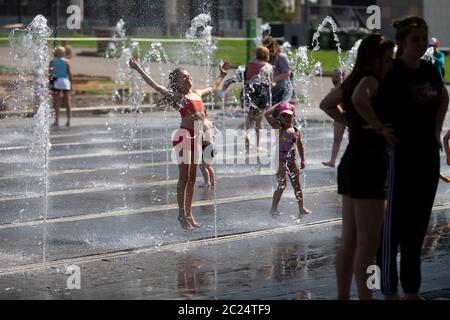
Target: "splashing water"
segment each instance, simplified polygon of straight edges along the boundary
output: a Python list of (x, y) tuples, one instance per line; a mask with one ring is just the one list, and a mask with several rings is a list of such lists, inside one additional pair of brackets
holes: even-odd
[(434, 52), (435, 52), (433, 47), (429, 47), (426, 51), (422, 58), (423, 59), (430, 62), (434, 64), (435, 60)]
[(319, 42), (320, 32), (324, 29), (327, 24), (330, 24), (332, 28), (333, 38), (336, 44), (338, 51), (338, 57), (340, 68), (342, 71), (344, 66), (344, 62), (342, 56), (342, 51), (339, 38), (337, 34), (337, 26), (332, 17), (328, 16), (327, 16), (318, 27), (316, 32), (314, 34), (312, 40), (313, 52), (316, 51), (320, 50), (320, 46)]
[(193, 39), (202, 38), (205, 33), (206, 29), (211, 23), (211, 17), (209, 14), (203, 13), (194, 18), (191, 22), (191, 26), (190, 27), (185, 34), (187, 39)]
[[(144, 57), (144, 61), (143, 65), (145, 70), (149, 71), (151, 61), (153, 60), (157, 61), (159, 73), (163, 79), (167, 76), (163, 68), (163, 64), (168, 64), (169, 60), (168, 56), (164, 49), (164, 48), (160, 42), (151, 42), (149, 50)], [(171, 137), (169, 136), (168, 129), (167, 113), (167, 109), (172, 106), (169, 104), (160, 105), (164, 108), (163, 114), (165, 127), (165, 141), (171, 141)], [(169, 179), (169, 165), (170, 153), (169, 149), (166, 153), (166, 181), (170, 180)], [(167, 197), (166, 201), (168, 204), (168, 192), (165, 193)]]
[(266, 36), (270, 35), (271, 33), (271, 27), (268, 22), (264, 24), (262, 24), (258, 29), (256, 38), (255, 43), (256, 46), (260, 46), (262, 43), (262, 39)]
[(118, 56), (120, 54), (120, 50), (123, 48), (123, 44), (120, 44), (121, 39), (125, 38), (126, 32), (124, 19), (120, 19), (115, 26), (112, 38), (113, 38), (113, 41), (109, 43), (106, 52), (106, 57), (109, 58)]
[[(33, 139), (30, 157), (38, 159), (38, 168), (42, 173), (39, 183), (39, 188), (43, 195), (43, 211), (41, 215), (45, 222), (44, 227), (43, 240), (43, 262), (46, 262), (46, 242), (47, 244), (46, 226), (48, 214), (48, 200), (49, 182), (48, 180), (50, 141), (49, 137), (50, 133), (49, 127), (50, 117), (50, 113), (47, 72), (49, 63), (48, 54), (47, 38), (52, 34), (52, 30), (47, 26), (47, 20), (41, 15), (37, 15), (29, 25), (24, 29), (15, 29), (10, 32), (9, 36), (11, 52), (13, 56), (15, 65), (19, 71), (19, 81), (25, 81), (25, 76), (30, 70), (34, 70), (33, 89), (32, 93), (36, 102), (37, 112), (33, 119)], [(13, 94), (19, 102), (23, 93), (17, 91)]]
[[(118, 40), (110, 43), (107, 56), (110, 57), (119, 57), (114, 59), (117, 61), (117, 67), (114, 79), (115, 81), (116, 89), (114, 98), (119, 102), (123, 104), (128, 104), (129, 109), (135, 120), (129, 123), (124, 122), (121, 138), (127, 141), (123, 148), (128, 151), (127, 167), (121, 174), (125, 180), (123, 182), (124, 188), (122, 188), (123, 206), (124, 210), (128, 208), (127, 201), (125, 194), (125, 190), (129, 183), (129, 173), (133, 156), (133, 149), (136, 142), (136, 135), (139, 130), (138, 119), (138, 115), (141, 111), (141, 107), (144, 97), (143, 88), (144, 82), (138, 73), (133, 71), (129, 66), (129, 61), (132, 57), (136, 56), (139, 61), (140, 57), (140, 48), (138, 42), (120, 42), (120, 46)], [(122, 39), (126, 36), (125, 31), (125, 23), (121, 18), (116, 25), (113, 39)], [(128, 92), (128, 97), (125, 96)]]
[(191, 20), (191, 25), (185, 35), (186, 39), (195, 40), (193, 47), (193, 51), (191, 54), (197, 64), (205, 66), (206, 70), (205, 74), (206, 78), (200, 80), (209, 86), (211, 85), (213, 76), (212, 67), (214, 56), (217, 49), (216, 43), (212, 38), (212, 33), (211, 18), (210, 14), (202, 13)]
[(359, 47), (362, 41), (360, 38), (359, 40), (355, 42), (354, 46), (348, 51), (347, 52), (344, 64), (344, 66), (342, 70), (347, 76), (351, 73), (354, 67), (356, 60)]

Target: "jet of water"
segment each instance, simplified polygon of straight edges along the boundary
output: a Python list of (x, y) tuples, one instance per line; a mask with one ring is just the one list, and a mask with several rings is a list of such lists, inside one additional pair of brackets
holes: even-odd
[(342, 71), (344, 66), (344, 62), (342, 56), (342, 50), (340, 44), (340, 40), (337, 34), (337, 26), (332, 17), (328, 16), (327, 15), (317, 29), (317, 30), (314, 34), (312, 40), (313, 51), (319, 51), (320, 47), (319, 41), (320, 33), (325, 27), (328, 23), (331, 26), (333, 35), (333, 38), (336, 44), (338, 51), (338, 57), (340, 68)]
[[(33, 119), (33, 142), (30, 157), (31, 159), (38, 158), (38, 168), (42, 173), (39, 183), (40, 191), (43, 195), (43, 211), (40, 216), (45, 220), (43, 239), (43, 261), (46, 262), (46, 224), (48, 213), (49, 170), (50, 132), (49, 128), (50, 116), (50, 112), (48, 86), (48, 77), (49, 55), (47, 43), (47, 38), (52, 34), (52, 30), (47, 26), (47, 21), (45, 17), (41, 15), (37, 15), (29, 25), (24, 29), (15, 29), (10, 32), (9, 36), (11, 52), (13, 56), (15, 65), (19, 72), (19, 82), (24, 82), (27, 74), (32, 70), (34, 71), (33, 87), (32, 94), (37, 107), (37, 112)], [(23, 92), (17, 91), (12, 94), (16, 96), (16, 100), (20, 100)]]

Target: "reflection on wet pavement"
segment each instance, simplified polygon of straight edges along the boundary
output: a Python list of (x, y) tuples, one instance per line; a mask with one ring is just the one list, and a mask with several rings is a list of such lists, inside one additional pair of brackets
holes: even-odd
[[(267, 167), (251, 165), (216, 165), (218, 177), (215, 188), (195, 188), (193, 211), (202, 228), (191, 232), (180, 229), (177, 220), (176, 188), (178, 168), (167, 160), (167, 145), (162, 126), (149, 127), (143, 118), (139, 136), (144, 138), (133, 145), (133, 153), (123, 152), (124, 139), (122, 129), (103, 132), (105, 118), (85, 118), (86, 124), (73, 127), (63, 132), (53, 132), (51, 138), (55, 148), (51, 150), (48, 222), (44, 225), (42, 214), (42, 198), (38, 191), (40, 175), (30, 163), (26, 144), (31, 135), (20, 120), (0, 129), (5, 138), (0, 148), (0, 299), (283, 299), (303, 300), (316, 299), (334, 299), (336, 290), (334, 260), (340, 232), (340, 198), (336, 193), (336, 170), (324, 167), (320, 164), (328, 155), (332, 139), (328, 124), (315, 123), (304, 129), (308, 166), (301, 178), (307, 207), (314, 213), (298, 222), (294, 191), (288, 186), (280, 203), (280, 209), (284, 214), (275, 219), (269, 213), (276, 177)], [(440, 184), (423, 249), (423, 296), (434, 299), (447, 299), (450, 283), (449, 229), (450, 193), (448, 185)], [(67, 290), (65, 268), (70, 263), (81, 267), (82, 290)], [(122, 128), (125, 116), (107, 120), (111, 127)], [(228, 119), (226, 127), (235, 128), (241, 119)], [(45, 243), (47, 264), (41, 265)], [(179, 125), (172, 119), (167, 123), (171, 129)]]

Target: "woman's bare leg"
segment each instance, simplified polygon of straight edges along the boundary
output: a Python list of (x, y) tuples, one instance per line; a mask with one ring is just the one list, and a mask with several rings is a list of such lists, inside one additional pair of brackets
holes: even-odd
[(323, 162), (324, 165), (332, 167), (335, 167), (336, 160), (338, 155), (339, 151), (343, 138), (343, 137), (345, 130), (345, 126), (339, 123), (335, 122), (334, 125), (334, 136), (333, 141), (332, 152), (330, 161), (326, 162)]
[(350, 292), (353, 273), (353, 266), (356, 248), (356, 228), (355, 215), (353, 201), (349, 196), (343, 196), (342, 203), (342, 224), (340, 244), (337, 250), (336, 257), (336, 272), (338, 295), (338, 300), (350, 300)]
[(357, 242), (354, 264), (355, 277), (358, 291), (358, 296), (360, 300), (372, 299), (372, 290), (368, 288), (367, 283), (368, 276), (367, 271), (368, 266), (375, 264), (375, 257), (379, 246), (381, 231), (385, 210), (385, 200), (369, 199), (353, 199), (354, 203), (356, 228)]

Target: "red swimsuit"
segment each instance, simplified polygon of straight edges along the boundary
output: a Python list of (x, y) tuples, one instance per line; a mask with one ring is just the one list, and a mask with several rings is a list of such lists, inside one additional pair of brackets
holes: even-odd
[(179, 111), (181, 115), (182, 119), (188, 116), (197, 112), (203, 112), (204, 110), (204, 106), (202, 100), (193, 100), (186, 98), (186, 102), (183, 107), (180, 108)]
[[(195, 152), (196, 146), (201, 149), (203, 131), (199, 131), (196, 135), (193, 129), (192, 129), (181, 126), (174, 134), (172, 140), (173, 147), (175, 147), (181, 143), (183, 143), (181, 150), (189, 148), (189, 140), (190, 142), (190, 148), (191, 152)], [(182, 118), (189, 116), (195, 115), (195, 113), (204, 111), (204, 106), (202, 100), (193, 100), (185, 98), (187, 102), (179, 110)]]

